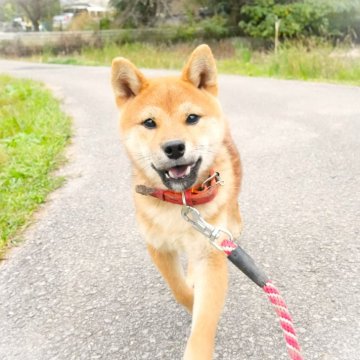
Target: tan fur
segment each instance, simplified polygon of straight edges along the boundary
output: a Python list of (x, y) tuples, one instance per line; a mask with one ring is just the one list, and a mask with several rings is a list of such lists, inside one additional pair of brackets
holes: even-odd
[[(237, 237), (241, 231), (241, 220), (237, 201), (241, 182), (241, 166), (239, 156), (231, 138), (227, 124), (216, 96), (217, 92), (217, 75), (215, 61), (208, 45), (201, 45), (194, 51), (184, 69), (180, 78), (173, 77), (148, 79), (128, 60), (121, 58), (114, 59), (112, 66), (112, 83), (117, 103), (122, 109), (120, 126), (122, 139), (133, 165), (133, 185), (143, 184), (150, 187), (165, 188), (159, 176), (150, 164), (154, 163), (159, 166), (167, 162), (161, 147), (166, 141), (181, 140), (186, 143), (186, 157), (192, 159), (200, 156), (202, 160), (196, 184), (205, 180), (211, 168), (219, 172), (225, 184), (219, 191), (215, 199), (209, 203), (197, 207), (201, 214), (209, 223), (227, 228)], [(172, 291), (174, 297), (192, 313), (192, 326), (184, 356), (185, 360), (207, 360), (212, 359), (217, 325), (225, 299), (227, 286), (227, 271), (226, 256), (212, 247), (204, 236), (197, 232), (180, 217), (180, 206), (134, 193), (137, 219), (152, 259)], [(185, 253), (189, 261), (187, 279), (178, 258), (180, 253)], [(201, 115), (200, 121), (195, 125), (189, 125), (184, 122), (189, 114)], [(141, 123), (148, 118), (154, 119), (157, 125), (157, 129), (146, 129)]]

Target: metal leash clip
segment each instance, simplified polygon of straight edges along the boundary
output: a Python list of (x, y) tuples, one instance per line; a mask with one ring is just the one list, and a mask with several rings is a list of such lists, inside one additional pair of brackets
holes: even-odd
[(184, 205), (181, 212), (183, 218), (189, 223), (198, 231), (208, 238), (209, 238), (211, 244), (219, 250), (222, 251), (224, 250), (215, 242), (220, 237), (221, 233), (226, 234), (231, 241), (233, 238), (232, 234), (227, 230), (220, 228), (214, 226), (208, 223), (203, 219), (198, 210), (190, 206)]

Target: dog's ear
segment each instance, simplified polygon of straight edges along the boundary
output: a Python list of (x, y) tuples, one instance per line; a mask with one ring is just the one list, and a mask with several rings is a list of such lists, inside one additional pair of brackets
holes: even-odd
[(207, 90), (207, 91), (216, 96), (218, 88), (217, 85), (217, 72), (215, 60), (212, 53), (211, 48), (207, 45), (204, 44), (199, 46), (194, 50), (189, 59), (183, 70), (182, 75), (182, 79), (191, 83), (198, 88)]
[(114, 93), (116, 98), (116, 102), (119, 107), (126, 103), (129, 99), (134, 97), (140, 93), (147, 85), (147, 81), (144, 75), (131, 62), (124, 58), (118, 57), (113, 60), (112, 63), (111, 81)]

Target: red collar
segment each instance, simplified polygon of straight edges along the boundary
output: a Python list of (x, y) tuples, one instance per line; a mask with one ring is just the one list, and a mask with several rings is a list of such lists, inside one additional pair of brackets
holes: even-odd
[(209, 202), (214, 199), (217, 194), (218, 190), (218, 186), (216, 185), (222, 184), (219, 173), (212, 169), (208, 178), (201, 184), (194, 187), (183, 192), (176, 192), (171, 190), (167, 190), (159, 189), (149, 188), (143, 185), (137, 185), (135, 189), (137, 193), (144, 195), (149, 195), (157, 198), (161, 200), (175, 204), (182, 205), (187, 205), (191, 206), (204, 204)]

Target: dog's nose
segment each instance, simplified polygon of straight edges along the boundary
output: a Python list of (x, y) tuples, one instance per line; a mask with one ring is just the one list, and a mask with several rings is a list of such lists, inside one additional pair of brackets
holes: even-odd
[(175, 159), (175, 160), (180, 158), (184, 155), (185, 151), (185, 143), (181, 141), (177, 140), (173, 140), (175, 141), (170, 141), (164, 144), (162, 147), (163, 150), (169, 159)]

